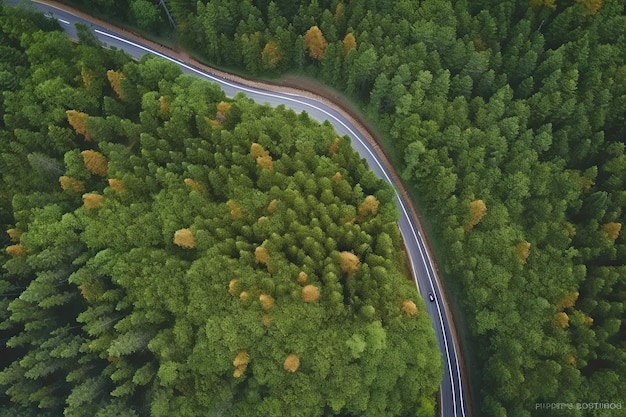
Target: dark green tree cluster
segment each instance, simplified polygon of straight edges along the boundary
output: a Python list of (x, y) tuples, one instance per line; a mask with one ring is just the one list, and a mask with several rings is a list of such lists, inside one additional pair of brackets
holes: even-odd
[(0, 164), (3, 209), (0, 283), (2, 305), (0, 327), (3, 348), (0, 357), (1, 416), (203, 416), (217, 414), (237, 416), (282, 415), (435, 416), (435, 398), (442, 373), (440, 354), (424, 303), (407, 275), (392, 188), (374, 175), (344, 137), (337, 137), (331, 125), (285, 109), (258, 105), (241, 95), (229, 101), (217, 85), (184, 74), (173, 64), (154, 57), (131, 63), (123, 54), (84, 44), (72, 45), (56, 26), (44, 31), (23, 11), (0, 7), (0, 33), (18, 79), (3, 95)]
[[(471, 375), (480, 382), (477, 412), (489, 416), (528, 416), (546, 413), (533, 407), (536, 402), (619, 400), (626, 390), (626, 341), (623, 323), (626, 298), (626, 239), (622, 229), (626, 199), (625, 115), (626, 111), (626, 19), (623, 0), (452, 1), (448, 0), (402, 1), (207, 1), (167, 0), (184, 42), (217, 64), (245, 69), (252, 75), (300, 71), (315, 76), (359, 100), (363, 108), (379, 126), (405, 180), (413, 186), (446, 254), (440, 256), (448, 286), (460, 299), (473, 339), (476, 368)], [(593, 415), (593, 411), (567, 410), (568, 415)]]
[(161, 34), (167, 32), (171, 29), (166, 12), (162, 7), (162, 1), (158, 0), (60, 0), (60, 2), (79, 8), (88, 13), (97, 15), (101, 17), (119, 23), (128, 24), (143, 31), (148, 31)]

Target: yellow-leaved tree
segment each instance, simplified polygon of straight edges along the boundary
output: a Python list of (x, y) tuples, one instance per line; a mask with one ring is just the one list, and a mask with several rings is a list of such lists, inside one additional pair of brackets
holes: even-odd
[(585, 6), (586, 12), (585, 14), (588, 16), (592, 16), (596, 14), (598, 10), (602, 7), (603, 3), (603, 0), (575, 0), (580, 3), (581, 3)]
[(122, 193), (125, 189), (124, 185), (122, 181), (118, 179), (117, 179), (112, 178), (108, 179), (109, 186), (114, 192), (118, 194)]
[(10, 245), (6, 247), (5, 251), (9, 256), (14, 258), (17, 257), (22, 256), (26, 254), (26, 247), (20, 244), (16, 244), (14, 245)]
[(291, 353), (291, 354), (287, 356), (284, 362), (283, 366), (286, 371), (291, 372), (296, 372), (300, 365), (300, 361), (298, 356), (295, 353)]
[(569, 326), (569, 316), (564, 312), (560, 312), (556, 314), (554, 318), (554, 322), (558, 327), (565, 328)]
[(274, 305), (274, 299), (272, 296), (265, 294), (260, 294), (259, 299), (262, 309), (267, 311), (268, 310), (272, 309)]
[(11, 228), (6, 231), (9, 237), (12, 242), (19, 242), (22, 232), (15, 228)]
[(516, 253), (522, 261), (525, 264), (530, 253), (531, 244), (529, 242), (525, 241), (518, 244), (515, 249)]
[(602, 227), (603, 231), (607, 234), (610, 239), (614, 241), (618, 238), (623, 224), (614, 222), (610, 222), (605, 224)]
[(308, 277), (308, 276), (305, 271), (302, 271), (298, 274), (297, 281), (299, 285), (304, 286), (306, 284)]
[(416, 305), (413, 301), (409, 300), (403, 300), (401, 308), (404, 314), (408, 316), (414, 316), (418, 314), (418, 310)]
[(203, 195), (206, 195), (207, 191), (206, 187), (202, 184), (190, 178), (185, 178), (184, 180), (184, 184), (191, 190), (195, 191)]
[(184, 248), (194, 248), (196, 243), (193, 234), (191, 230), (187, 228), (183, 228), (178, 230), (175, 232), (173, 242), (177, 245)]
[(379, 205), (379, 201), (373, 195), (368, 195), (361, 204), (358, 209), (358, 215), (362, 219), (371, 215), (372, 216), (376, 214), (378, 210)]
[(262, 51), (262, 57), (263, 63), (266, 68), (273, 69), (280, 63), (281, 59), (281, 55), (280, 50), (277, 44), (273, 41), (267, 42)]
[(304, 38), (306, 46), (309, 51), (309, 56), (314, 59), (319, 60), (323, 59), (328, 44), (321, 31), (318, 26), (312, 26), (305, 34)]
[(230, 103), (224, 101), (220, 101), (217, 106), (215, 120), (220, 124), (225, 120), (226, 116), (226, 114), (231, 107)]
[(112, 70), (107, 70), (107, 77), (113, 90), (118, 96), (122, 100), (126, 99), (122, 88), (122, 81), (124, 78), (124, 73)]
[(262, 169), (267, 170), (272, 170), (273, 166), (272, 158), (267, 150), (265, 150), (263, 146), (257, 143), (252, 143), (250, 150), (251, 155), (256, 158), (257, 163)]
[(88, 90), (91, 86), (95, 77), (95, 75), (93, 71), (84, 67), (82, 68), (81, 69), (81, 76), (83, 83), (84, 87)]
[(346, 35), (343, 40), (343, 55), (346, 56), (349, 51), (353, 49), (356, 49), (357, 45), (356, 39), (352, 32), (351, 32), (347, 34)]
[(338, 150), (340, 141), (339, 138), (335, 138), (331, 143), (329, 147), (328, 154), (329, 156), (333, 156), (337, 151)]
[(82, 196), (82, 198), (84, 206), (88, 209), (96, 209), (102, 206), (105, 197), (99, 194), (91, 193), (87, 193)]
[(302, 288), (302, 300), (305, 302), (310, 303), (314, 302), (318, 300), (320, 296), (320, 291), (316, 286), (312, 285), (307, 285)]
[(273, 272), (273, 270), (271, 266), (270, 265), (270, 257), (269, 253), (266, 248), (262, 246), (258, 246), (255, 250), (255, 262), (259, 264), (265, 265), (269, 273)]
[(235, 368), (233, 375), (235, 378), (239, 378), (245, 371), (250, 360), (249, 355), (246, 351), (242, 350), (237, 353), (237, 354), (234, 360), (233, 359), (233, 364)]
[(470, 219), (463, 228), (468, 232), (471, 231), (475, 225), (479, 223), (486, 213), (487, 209), (484, 201), (479, 199), (480, 200), (475, 200), (470, 203)]
[(273, 170), (273, 164), (272, 157), (268, 155), (268, 156), (257, 157), (256, 160), (257, 164), (264, 170), (271, 171)]
[(106, 176), (108, 168), (108, 162), (105, 156), (101, 153), (97, 151), (91, 150), (86, 150), (81, 152), (83, 158), (84, 164), (87, 170), (92, 173), (101, 176)]
[(68, 191), (66, 190), (77, 192), (81, 192), (85, 191), (85, 187), (84, 182), (67, 176), (62, 176), (59, 178), (59, 182), (62, 189)]
[(545, 7), (549, 9), (554, 10), (556, 9), (556, 0), (530, 0), (529, 2), (530, 6), (536, 9), (543, 7)]
[(74, 110), (67, 110), (66, 115), (69, 123), (74, 129), (76, 133), (83, 135), (86, 141), (90, 141), (91, 137), (87, 129), (86, 125), (86, 121), (89, 116), (85, 113)]
[(559, 300), (556, 304), (557, 308), (561, 310), (568, 308), (572, 308), (577, 300), (579, 296), (579, 292), (578, 291), (574, 291), (569, 293)]
[(277, 201), (276, 199), (272, 199), (268, 205), (267, 210), (268, 214), (272, 214), (275, 212), (277, 205)]
[(170, 114), (171, 107), (169, 101), (166, 97), (160, 95), (159, 100), (159, 111), (162, 117), (165, 118), (169, 118)]
[(345, 5), (341, 2), (339, 2), (336, 7), (335, 12), (333, 18), (334, 23), (337, 24), (344, 15)]
[(351, 275), (359, 269), (360, 263), (359, 259), (356, 255), (351, 252), (345, 251), (340, 252), (340, 268), (345, 274)]
[(229, 288), (228, 290), (229, 294), (235, 296), (237, 292), (236, 286), (239, 281), (237, 278), (232, 278), (229, 284)]
[(244, 214), (242, 210), (239, 206), (234, 200), (230, 199), (231, 200), (228, 200), (226, 204), (230, 209), (230, 213), (231, 217), (235, 220), (241, 220), (245, 218)]

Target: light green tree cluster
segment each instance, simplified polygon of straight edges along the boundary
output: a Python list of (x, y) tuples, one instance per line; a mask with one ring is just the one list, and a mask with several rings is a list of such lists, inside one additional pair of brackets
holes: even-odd
[[(551, 411), (533, 409), (534, 403), (583, 398), (621, 399), (626, 391), (626, 337), (622, 327), (625, 295), (626, 241), (625, 233), (626, 183), (626, 58), (625, 3), (621, 0), (378, 0), (276, 0), (272, 1), (178, 0), (167, 2), (178, 25), (178, 39), (216, 65), (239, 68), (253, 75), (276, 75), (294, 71), (320, 80), (354, 98), (380, 130), (389, 154), (416, 196), (426, 218), (432, 220), (435, 241), (443, 248), (438, 256), (451, 299), (459, 299), (459, 313), (467, 318), (475, 368), (470, 378), (480, 396), (474, 402), (480, 415), (521, 417), (553, 415)], [(577, 291), (581, 295), (573, 306), (560, 308), (560, 299)], [(592, 411), (568, 410), (568, 417), (592, 415)], [(622, 415), (623, 411), (607, 411), (607, 415)]]
[[(0, 7), (0, 34), (10, 46), (2, 57), (15, 56), (20, 84), (4, 93), (1, 155), (3, 218), (0, 287), (3, 293), (0, 326), (4, 353), (0, 359), (1, 415), (94, 416), (320, 415), (398, 416), (415, 414), (418, 409), (431, 416), (442, 372), (439, 350), (423, 302), (408, 275), (391, 187), (374, 175), (344, 137), (338, 138), (332, 127), (280, 107), (259, 106), (241, 94), (230, 101), (216, 85), (182, 74), (174, 64), (146, 57), (138, 63), (89, 43), (73, 46), (59, 31), (38, 31), (35, 18), (20, 10)], [(15, 19), (25, 19), (20, 32), (9, 32)]]

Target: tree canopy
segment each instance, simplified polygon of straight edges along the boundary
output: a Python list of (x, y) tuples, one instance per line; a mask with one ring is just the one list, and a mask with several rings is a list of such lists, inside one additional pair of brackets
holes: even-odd
[[(18, 9), (0, 7), (0, 35), (7, 50), (0, 58), (10, 60), (18, 82), (3, 92), (0, 152), (3, 249), (0, 253), (2, 298), (0, 333), (4, 346), (0, 361), (1, 415), (97, 416), (316, 415), (413, 415), (422, 404), (433, 404), (442, 374), (441, 357), (425, 306), (407, 272), (407, 265), (397, 224), (398, 215), (390, 185), (374, 177), (345, 137), (338, 138), (332, 127), (286, 109), (257, 105), (241, 94), (231, 100), (214, 84), (181, 73), (176, 64), (145, 56), (137, 64), (120, 52), (101, 49), (92, 43), (72, 45), (54, 25), (42, 31), (35, 16)], [(57, 56), (45, 56), (52, 38), (64, 52)], [(421, 415), (434, 416), (432, 408)]]
[[(470, 378), (478, 393), (475, 412), (487, 416), (554, 415), (554, 411), (533, 409), (534, 403), (589, 399), (620, 401), (626, 391), (626, 343), (624, 327), (626, 240), (623, 230), (626, 195), (625, 117), (626, 111), (626, 41), (624, 1), (618, 0), (395, 1), (279, 0), (271, 1), (179, 0), (167, 2), (177, 23), (180, 40), (215, 64), (243, 69), (251, 75), (278, 75), (290, 70), (312, 76), (351, 96), (377, 126), (387, 151), (410, 187), (431, 228), (448, 294), (467, 323), (469, 338), (463, 341), (473, 365)], [(358, 274), (357, 262), (348, 263), (348, 251), (341, 250), (343, 265)], [(560, 300), (577, 291), (580, 295), (572, 306), (563, 307)], [(567, 416), (595, 415), (590, 410), (567, 410)], [(359, 220), (359, 201), (356, 213), (341, 214)], [(606, 410), (606, 415), (621, 415), (623, 410)], [(331, 181), (342, 185), (343, 171)]]

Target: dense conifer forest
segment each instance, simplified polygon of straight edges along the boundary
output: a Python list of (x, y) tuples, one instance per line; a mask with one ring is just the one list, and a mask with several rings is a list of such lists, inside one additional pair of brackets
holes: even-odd
[[(290, 71), (312, 75), (355, 99), (383, 133), (387, 148), (431, 223), (447, 288), (460, 309), (470, 335), (466, 342), (478, 416), (555, 416), (560, 412), (534, 409), (536, 402), (624, 401), (626, 386), (626, 329), (623, 322), (626, 299), (626, 240), (622, 228), (626, 203), (626, 16), (622, 0), (406, 0), (348, 1), (166, 0), (175, 22), (177, 34), (186, 46), (217, 65), (242, 69), (253, 75), (278, 75)], [(145, 0), (97, 0), (102, 12), (152, 31), (168, 26), (164, 14), (159, 12), (158, 3)], [(621, 411), (564, 410), (562, 415), (623, 415)], [(133, 9), (152, 7), (151, 21), (134, 19)]]
[(436, 396), (442, 373), (440, 354), (424, 304), (406, 270), (393, 189), (370, 171), (345, 137), (337, 137), (331, 125), (285, 109), (258, 105), (241, 95), (229, 100), (216, 85), (182, 73), (176, 65), (150, 56), (134, 63), (124, 53), (102, 49), (83, 27), (80, 44), (74, 45), (51, 18), (0, 5), (0, 192), (2, 236), (0, 334), (0, 416), (100, 417), (229, 415), (234, 416), (435, 416)]
[[(626, 384), (626, 330), (623, 323), (626, 298), (626, 239), (622, 230), (626, 200), (626, 16), (622, 0), (562, 0), (287, 1), (165, 0), (175, 21), (177, 34), (184, 45), (217, 65), (245, 70), (251, 75), (275, 76), (291, 71), (313, 76), (354, 98), (383, 134), (383, 141), (432, 226), (443, 277), (453, 302), (458, 302), (470, 336), (464, 345), (470, 360), (476, 413), (486, 416), (618, 416), (624, 411), (535, 410), (537, 402), (623, 401)], [(15, 91), (27, 83), (30, 92), (5, 94), (2, 98), (5, 125), (11, 122), (12, 152), (23, 156), (2, 168), (28, 181), (12, 182), (16, 193), (33, 193), (28, 204), (24, 198), (9, 200), (9, 191), (2, 190), (2, 224), (12, 224), (10, 207), (45, 207), (50, 195), (37, 182), (53, 173), (66, 177), (62, 199), (94, 178), (71, 170), (85, 167), (81, 149), (68, 156), (53, 143), (73, 143), (83, 115), (74, 113), (75, 127), (51, 128), (41, 122), (45, 110), (32, 104), (34, 97), (61, 100), (55, 92), (64, 86), (42, 62), (66, 72), (54, 42), (42, 49), (17, 53), (11, 48), (3, 49), (0, 82), (4, 90)], [(155, 0), (91, 0), (89, 9), (155, 32), (164, 31), (168, 21)], [(81, 111), (92, 115), (94, 106), (109, 118), (120, 117), (118, 129), (90, 116), (84, 132), (96, 136), (99, 129), (112, 137), (134, 137), (118, 96), (105, 94), (102, 103), (92, 104), (85, 95), (72, 96), (69, 90), (62, 100), (88, 100)], [(179, 241), (202, 241), (192, 225), (180, 225)], [(267, 166), (276, 152), (258, 140), (257, 157)], [(17, 47), (25, 28), (4, 24)], [(88, 88), (107, 89), (111, 82), (100, 77)], [(106, 67), (121, 69), (121, 57), (112, 54)], [(89, 186), (105, 208), (112, 200)], [(4, 236), (14, 255), (24, 249)], [(174, 245), (183, 255), (198, 249)], [(60, 79), (74, 84), (76, 74)], [(136, 138), (133, 153), (144, 145)], [(135, 112), (144, 111), (138, 100)], [(115, 86), (116, 71), (109, 78)], [(32, 122), (37, 129), (23, 129)], [(91, 62), (95, 71), (102, 63)], [(19, 293), (7, 286), (6, 293)], [(53, 134), (54, 142), (43, 140)]]

